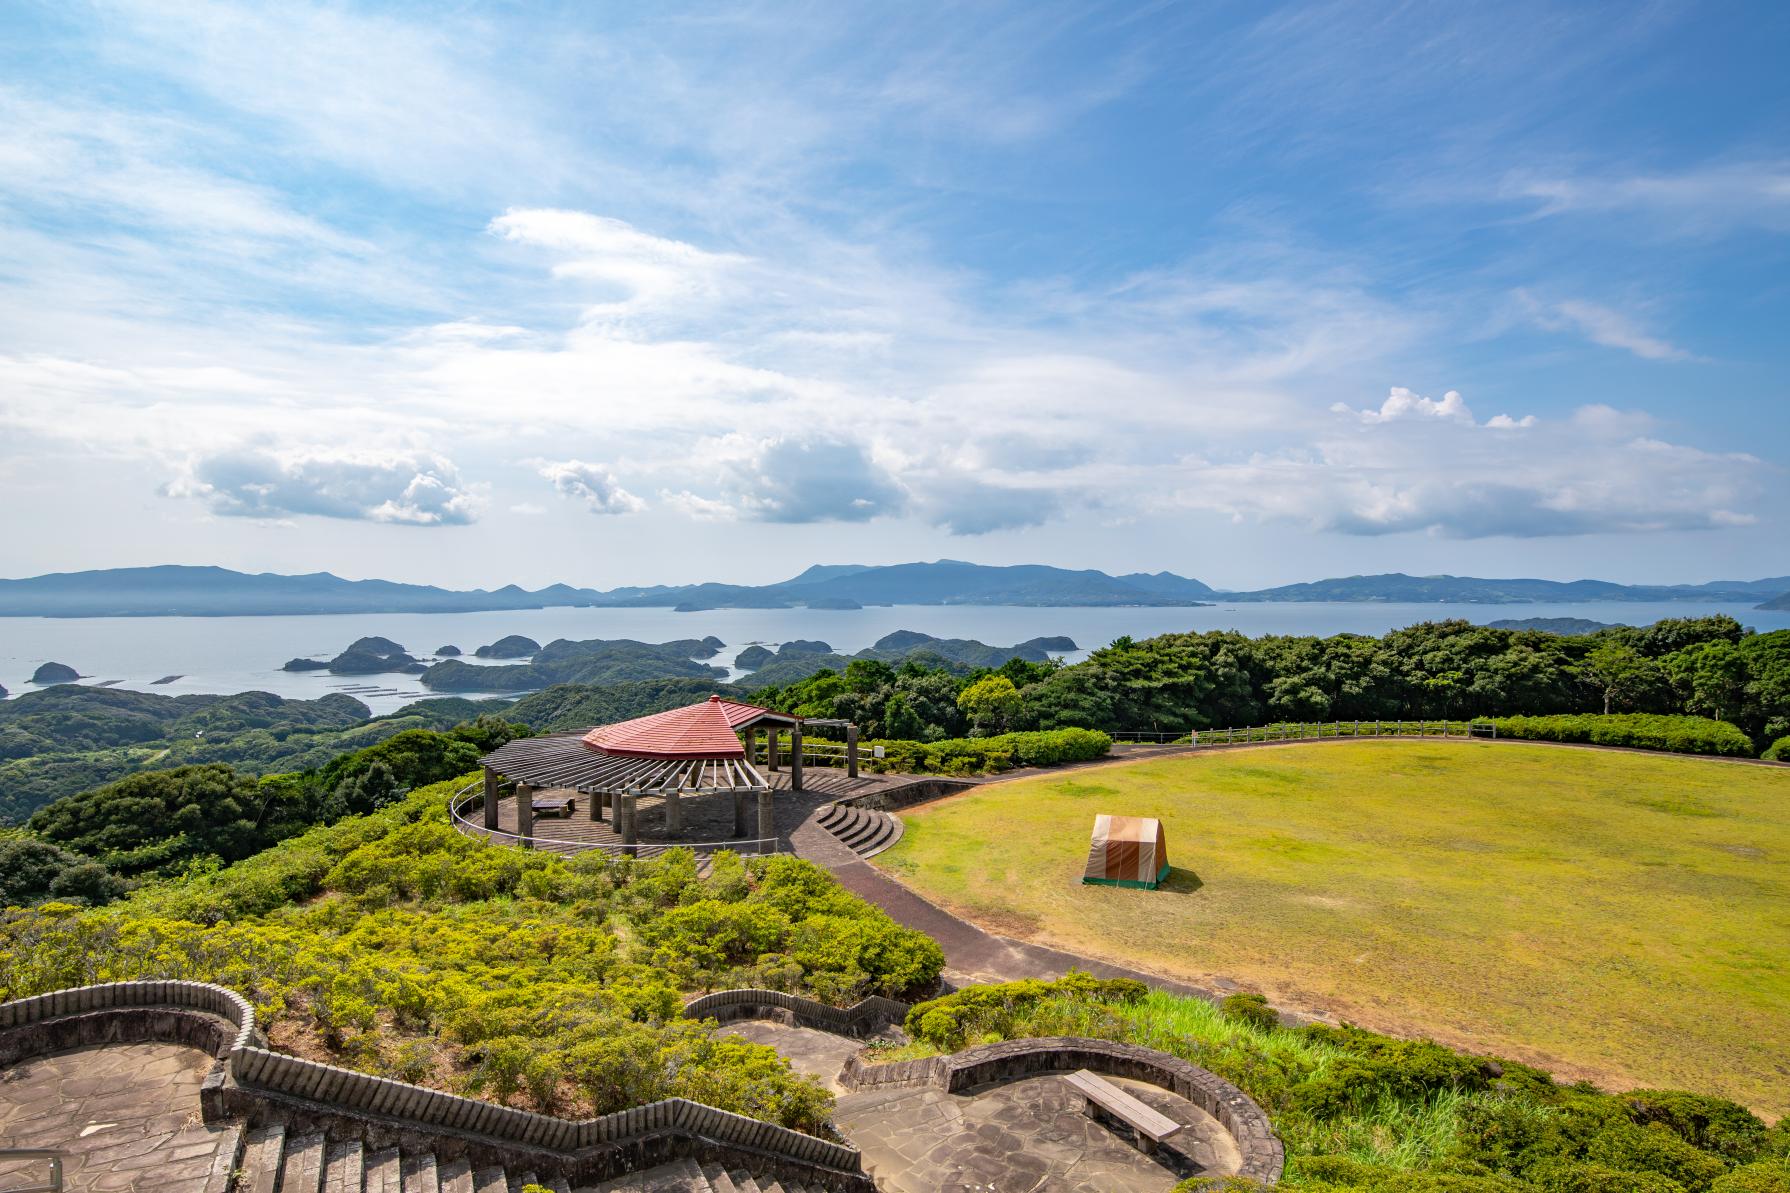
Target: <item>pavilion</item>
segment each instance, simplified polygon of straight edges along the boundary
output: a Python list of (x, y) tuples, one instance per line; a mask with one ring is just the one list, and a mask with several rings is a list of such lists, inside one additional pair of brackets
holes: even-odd
[(765, 767), (773, 772), (781, 768), (781, 737), (789, 733), (789, 789), (803, 791), (803, 727), (820, 725), (845, 729), (847, 775), (857, 777), (857, 726), (841, 721), (817, 721), (712, 696), (703, 702), (585, 731), (516, 739), (481, 759), (484, 774), (483, 827), (496, 834), (502, 779), (516, 784), (516, 835), (526, 847), (534, 842), (535, 793), (549, 788), (586, 794), (590, 820), (608, 819), (623, 848), (631, 852), (639, 841), (639, 811), (642, 800), (661, 801), (665, 831), (674, 842), (682, 832), (684, 798), (732, 796), (734, 840), (747, 838), (752, 830), (748, 807), (756, 801), (756, 844), (761, 852), (775, 852), (776, 834), (772, 783), (755, 763), (758, 733), (766, 734)]

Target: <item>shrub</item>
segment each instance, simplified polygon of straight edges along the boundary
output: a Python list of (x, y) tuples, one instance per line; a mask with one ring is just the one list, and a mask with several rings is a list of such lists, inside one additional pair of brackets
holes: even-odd
[(1760, 756), (1766, 760), (1790, 762), (1790, 736), (1786, 736), (1775, 740)]
[(1634, 1122), (1644, 1125), (1656, 1123), (1664, 1126), (1696, 1148), (1715, 1153), (1735, 1163), (1745, 1163), (1759, 1157), (1768, 1133), (1765, 1123), (1744, 1107), (1729, 1100), (1679, 1091), (1639, 1090), (1624, 1094)]
[(1657, 1125), (1645, 1127), (1626, 1124), (1609, 1129), (1592, 1139), (1586, 1150), (1587, 1159), (1617, 1169), (1657, 1173), (1677, 1182), (1690, 1193), (1701, 1193), (1728, 1168), (1722, 1160), (1697, 1149), (1666, 1127)]
[(1619, 746), (1672, 752), (1739, 757), (1753, 757), (1753, 741), (1737, 727), (1726, 722), (1699, 717), (1644, 714), (1578, 715), (1500, 717), (1493, 721), (1500, 737)]
[(903, 740), (882, 740), (865, 743), (866, 747), (883, 746), (884, 758), (865, 758), (863, 765), (872, 771), (958, 775), (997, 772), (1021, 766), (1045, 766), (1104, 757), (1110, 750), (1111, 740), (1107, 734), (1094, 730), (1073, 728), (1005, 734), (980, 738), (956, 738), (930, 742)]
[(1019, 1030), (1029, 1015), (1047, 1001), (1072, 997), (1079, 1001), (1101, 1004), (1133, 1003), (1149, 992), (1143, 982), (1127, 979), (1100, 979), (1074, 969), (1063, 977), (1055, 980), (1028, 979), (991, 985), (973, 986), (911, 1007), (904, 1022), (904, 1030), (913, 1039), (943, 1050), (954, 1050), (968, 1043), (1039, 1033)]
[(1220, 1009), (1227, 1017), (1264, 1029), (1279, 1026), (1279, 1014), (1268, 1004), (1265, 996), (1258, 993), (1240, 993), (1227, 996), (1220, 1004)]
[(1712, 1193), (1790, 1193), (1790, 1163), (1782, 1160), (1769, 1160), (1753, 1163), (1732, 1171), (1715, 1180), (1710, 1187)]

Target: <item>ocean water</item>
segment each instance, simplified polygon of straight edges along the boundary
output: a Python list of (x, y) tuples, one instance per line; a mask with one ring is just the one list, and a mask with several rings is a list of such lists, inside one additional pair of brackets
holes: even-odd
[(731, 609), (679, 614), (668, 609), (555, 609), (437, 614), (379, 614), (198, 618), (0, 618), (0, 681), (13, 697), (32, 688), (27, 681), (40, 663), (55, 660), (74, 667), (90, 683), (172, 694), (262, 690), (305, 699), (345, 690), (381, 714), (431, 694), (414, 676), (337, 677), (324, 672), (285, 673), (279, 667), (294, 656), (330, 658), (360, 636), (379, 635), (396, 641), (421, 658), (450, 643), (467, 653), (508, 634), (524, 634), (544, 644), (553, 639), (628, 638), (651, 642), (715, 635), (728, 645), (712, 663), (727, 665), (746, 644), (821, 639), (849, 654), (900, 628), (1006, 646), (1038, 636), (1067, 635), (1081, 648), (1065, 656), (1072, 662), (1123, 634), (1141, 638), (1172, 631), (1231, 629), (1250, 635), (1374, 633), (1424, 621), (1458, 617), (1476, 622), (1525, 617), (1574, 617), (1639, 625), (1662, 618), (1727, 613), (1762, 631), (1790, 628), (1790, 613), (1759, 611), (1743, 603), (1668, 602), (1499, 605), (1317, 602), (1244, 603), (1195, 608), (1047, 608), (967, 606), (900, 606), (831, 611), (799, 609)]

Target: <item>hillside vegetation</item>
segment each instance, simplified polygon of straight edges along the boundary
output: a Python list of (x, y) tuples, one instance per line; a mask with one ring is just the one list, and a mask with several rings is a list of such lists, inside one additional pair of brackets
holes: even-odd
[(835, 1002), (922, 989), (934, 981), (944, 961), (937, 945), (838, 887), (824, 871), (788, 856), (746, 860), (723, 852), (703, 880), (687, 851), (646, 862), (587, 853), (574, 860), (475, 841), (449, 827), (445, 805), (460, 780), (425, 787), (387, 808), (309, 831), (228, 868), (156, 883), (107, 908), (88, 910), (60, 902), (0, 913), (0, 1001), (87, 983), (155, 977), (217, 982), (245, 994), (266, 1018), (274, 1047), (365, 1071), (577, 1117), (671, 1096), (688, 1097), (799, 1129), (818, 1130), (830, 1108), (830, 1096), (767, 1048), (720, 1036), (678, 1015), (686, 993), (745, 984), (794, 991)]
[[(903, 812), (905, 837), (878, 861), (920, 892), (998, 930), (1207, 985), (1225, 978), (1265, 992), (1283, 1005), (1324, 1010), (1368, 1027), (1432, 1037), (1620, 1085), (1680, 1086), (1731, 1097), (1777, 1116), (1790, 1109), (1780, 1044), (1790, 1031), (1790, 771), (1695, 759), (1458, 740), (1423, 739), (1222, 751), (1001, 782)], [(1079, 884), (1096, 813), (1161, 817), (1174, 870), (1164, 890), (1149, 893)]]

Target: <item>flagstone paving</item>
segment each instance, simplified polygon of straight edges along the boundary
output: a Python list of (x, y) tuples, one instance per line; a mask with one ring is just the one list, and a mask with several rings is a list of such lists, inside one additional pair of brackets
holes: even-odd
[(884, 1193), (1020, 1193), (1046, 1189), (1063, 1193), (1164, 1193), (1185, 1176), (1233, 1174), (1242, 1164), (1235, 1143), (1219, 1123), (1190, 1102), (1153, 1085), (1117, 1078), (1106, 1078), (1189, 1129), (1164, 1147), (1178, 1151), (1180, 1172), (1145, 1155), (1125, 1137), (1082, 1113), (1082, 1100), (1061, 1076), (1048, 1074), (954, 1095), (935, 1088), (861, 1091), (838, 1099), (834, 1123), (863, 1154), (864, 1167)]
[[(26, 1060), (0, 1071), (0, 1147), (54, 1149), (63, 1152), (65, 1187), (73, 1193), (123, 1193), (154, 1190), (158, 1193), (200, 1193), (216, 1165), (229, 1162), (238, 1128), (207, 1126), (200, 1121), (200, 1087), (214, 1059), (202, 1050), (181, 1045), (151, 1043), (102, 1045), (73, 1049)], [(0, 1176), (0, 1188), (16, 1185), (24, 1174), (9, 1171)], [(41, 1164), (29, 1171), (41, 1175)]]

